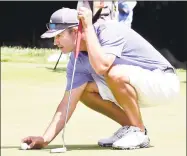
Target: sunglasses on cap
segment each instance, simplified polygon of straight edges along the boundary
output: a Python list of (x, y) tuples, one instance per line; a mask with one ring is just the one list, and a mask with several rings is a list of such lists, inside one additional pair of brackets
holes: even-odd
[(47, 23), (46, 26), (48, 30), (63, 30), (70, 27), (75, 26), (79, 25), (77, 24), (79, 23)]

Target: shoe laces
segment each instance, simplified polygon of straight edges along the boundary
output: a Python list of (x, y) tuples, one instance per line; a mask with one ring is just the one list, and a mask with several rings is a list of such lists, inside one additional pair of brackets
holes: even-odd
[[(122, 127), (114, 133), (114, 137), (116, 137), (120, 139), (121, 138), (127, 134), (127, 133), (140, 132), (141, 132), (140, 128), (133, 126), (124, 126)], [(147, 130), (145, 127), (145, 131), (144, 134), (147, 135)]]
[(145, 135), (147, 135), (147, 131), (146, 128), (144, 132), (141, 131), (139, 127), (131, 126), (126, 130), (126, 133), (125, 134), (137, 132), (140, 132), (144, 134)]
[(122, 127), (114, 133), (114, 136), (118, 138), (122, 138), (127, 132), (130, 126), (124, 126)]

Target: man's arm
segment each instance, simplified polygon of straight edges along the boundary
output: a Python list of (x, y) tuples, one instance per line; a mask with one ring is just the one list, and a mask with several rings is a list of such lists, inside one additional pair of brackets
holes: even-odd
[(90, 63), (95, 71), (98, 75), (105, 75), (106, 73), (113, 63), (116, 57), (115, 55), (107, 54), (106, 55), (100, 44), (97, 37), (93, 26), (91, 26), (84, 29), (86, 43), (89, 56)]
[(92, 22), (92, 14), (90, 10), (86, 8), (82, 7), (78, 9), (78, 18), (82, 20), (81, 21), (83, 26), (84, 37), (86, 44), (89, 57), (89, 60), (92, 67), (98, 75), (103, 75), (107, 74), (108, 71), (111, 66), (115, 60), (116, 56), (121, 58), (121, 54), (124, 46), (124, 40), (123, 33), (119, 30), (124, 29), (123, 25), (114, 22), (110, 22), (110, 27), (109, 25), (108, 27), (109, 23), (102, 22), (104, 23), (97, 25), (99, 26), (97, 30), (94, 29)]
[[(69, 92), (67, 91), (66, 91), (62, 100), (58, 107), (54, 116), (49, 126), (45, 132), (43, 136), (45, 144), (47, 145), (48, 144), (56, 137), (63, 128), (65, 123), (66, 109), (67, 108)], [(72, 94), (70, 95), (72, 96), (70, 106), (69, 108), (68, 119), (69, 120), (76, 107), (77, 104), (80, 99), (81, 96), (87, 84), (86, 82), (85, 84), (84, 84), (77, 88), (72, 90)]]
[(78, 11), (78, 18), (81, 19), (82, 24), (83, 26), (84, 38), (86, 43), (87, 49), (87, 51), (89, 55), (89, 59), (90, 63), (97, 74), (102, 75), (104, 75), (108, 70), (114, 61), (115, 60), (115, 56), (111, 55), (105, 55), (104, 50), (102, 49), (95, 32), (92, 22), (92, 13), (90, 9), (84, 7), (80, 7)]

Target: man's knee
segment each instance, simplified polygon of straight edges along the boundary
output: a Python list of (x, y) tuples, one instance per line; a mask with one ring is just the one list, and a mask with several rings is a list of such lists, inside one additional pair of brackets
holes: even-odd
[(119, 85), (121, 86), (122, 84), (129, 83), (129, 78), (126, 74), (124, 69), (123, 71), (123, 67), (119, 65), (111, 67), (107, 74), (106, 73), (105, 78), (107, 82), (107, 83), (111, 83), (114, 84)]
[(85, 104), (87, 103), (87, 102), (90, 98), (90, 97), (94, 96), (91, 94), (95, 93), (93, 94), (98, 93), (99, 93), (98, 87), (97, 86), (95, 82), (89, 82), (86, 87), (81, 97), (80, 96), (80, 101)]
[(95, 93), (99, 93), (98, 88), (95, 82), (89, 82), (86, 87), (84, 91), (84, 92)]

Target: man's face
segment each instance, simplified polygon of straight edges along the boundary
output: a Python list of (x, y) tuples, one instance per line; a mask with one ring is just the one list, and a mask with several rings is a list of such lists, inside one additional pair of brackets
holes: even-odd
[(56, 36), (55, 35), (54, 41), (54, 45), (58, 46), (61, 50), (63, 53), (67, 53), (71, 52), (75, 50), (76, 35), (76, 31), (74, 29), (70, 32), (69, 30), (66, 30)]

